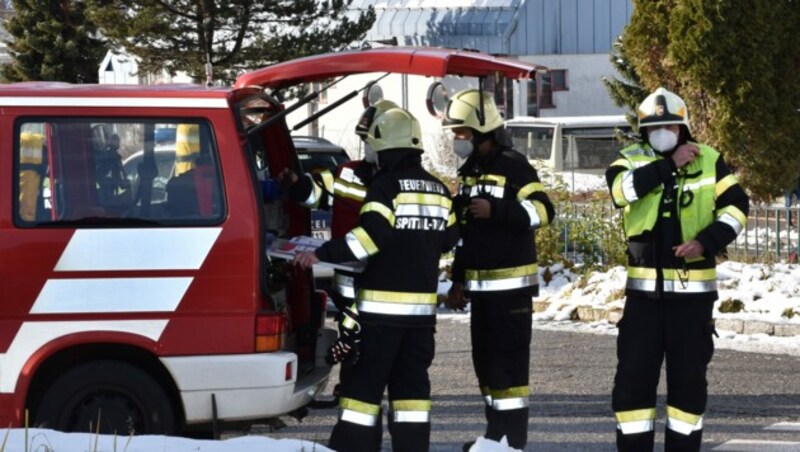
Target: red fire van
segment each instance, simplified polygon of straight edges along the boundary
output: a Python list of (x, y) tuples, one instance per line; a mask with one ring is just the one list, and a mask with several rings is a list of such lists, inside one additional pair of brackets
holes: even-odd
[[(310, 234), (308, 210), (283, 202), (268, 189), (269, 175), (299, 164), (285, 120), (286, 112), (276, 93), (286, 87), (355, 73), (392, 72), (442, 77), (448, 74), (482, 77), (502, 73), (511, 78), (526, 78), (532, 66), (477, 53), (425, 48), (386, 48), (321, 55), (287, 62), (245, 74), (229, 89), (197, 85), (123, 86), (37, 82), (0, 85), (0, 333), (0, 426), (23, 426), (26, 410), (32, 424), (63, 430), (87, 431), (91, 422), (103, 432), (176, 434), (217, 422), (250, 422), (302, 409), (325, 385), (331, 370), (321, 358), (336, 333), (324, 327), (324, 300), (315, 293), (311, 274), (266, 256), (267, 238)], [(172, 152), (161, 152), (164, 131), (175, 135)], [(122, 162), (137, 153), (142, 157), (130, 175)], [(173, 154), (166, 164), (160, 156)]]

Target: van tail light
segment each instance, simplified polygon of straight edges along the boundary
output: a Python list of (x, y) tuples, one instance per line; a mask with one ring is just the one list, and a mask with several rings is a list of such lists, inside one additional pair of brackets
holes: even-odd
[(285, 381), (291, 381), (293, 377), (293, 368), (292, 361), (286, 363), (285, 372)]
[(272, 352), (281, 350), (285, 339), (287, 328), (288, 319), (284, 313), (271, 313), (267, 314), (257, 314), (255, 321), (255, 352)]

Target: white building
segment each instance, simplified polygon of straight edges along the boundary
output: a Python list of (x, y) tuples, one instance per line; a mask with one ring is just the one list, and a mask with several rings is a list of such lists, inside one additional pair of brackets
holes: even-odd
[(149, 85), (163, 83), (192, 83), (192, 79), (182, 72), (172, 76), (165, 71), (159, 74), (140, 73), (138, 69), (136, 58), (121, 52), (108, 51), (99, 66), (98, 73), (98, 79), (100, 84), (136, 84)]

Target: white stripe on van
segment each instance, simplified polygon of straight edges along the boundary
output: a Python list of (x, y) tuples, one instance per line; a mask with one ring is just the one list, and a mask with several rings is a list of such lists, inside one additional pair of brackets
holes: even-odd
[(20, 372), (30, 356), (46, 344), (58, 338), (72, 334), (91, 331), (105, 331), (129, 333), (144, 337), (155, 342), (159, 340), (161, 335), (167, 326), (168, 320), (157, 320), (81, 321), (71, 320), (67, 321), (41, 322), (24, 322), (5, 354), (0, 354), (0, 393), (13, 393), (15, 389)]
[(144, 97), (61, 97), (8, 96), (0, 98), (0, 106), (8, 107), (12, 106), (27, 107), (153, 107), (176, 108), (229, 108), (228, 101), (224, 98)]
[(103, 271), (126, 270), (195, 270), (199, 269), (221, 232), (222, 228), (132, 228), (130, 229), (82, 229), (75, 232), (55, 267), (55, 271)]
[(153, 278), (139, 277), (135, 278), (50, 279), (46, 282), (30, 311), (31, 314), (99, 313), (162, 312), (174, 312), (194, 278), (190, 277), (157, 277)]

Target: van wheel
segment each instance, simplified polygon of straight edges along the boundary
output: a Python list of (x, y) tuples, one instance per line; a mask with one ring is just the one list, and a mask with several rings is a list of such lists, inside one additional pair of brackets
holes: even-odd
[(171, 435), (177, 433), (175, 414), (169, 398), (159, 383), (145, 371), (126, 363), (117, 361), (93, 361), (71, 369), (55, 380), (45, 392), (37, 411), (36, 425), (57, 430), (78, 432), (95, 431), (99, 421), (101, 434), (164, 434)]

